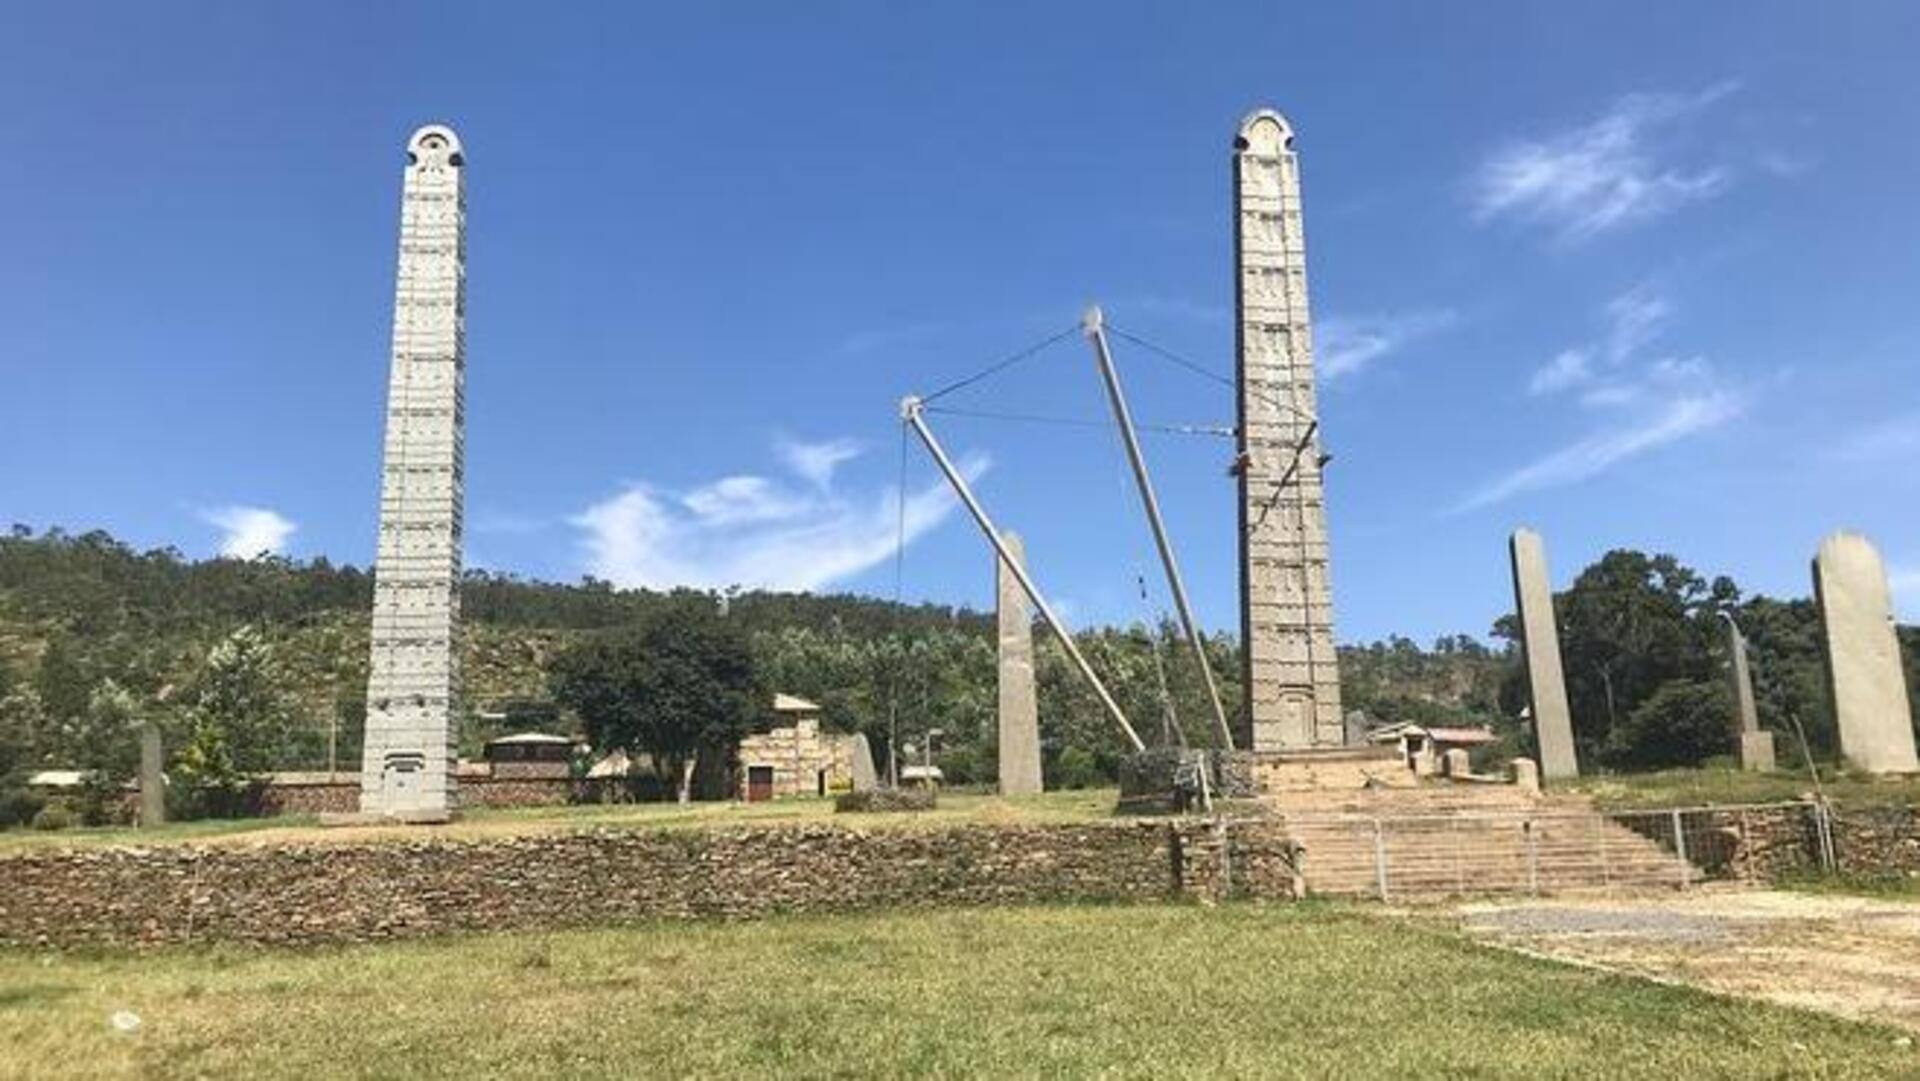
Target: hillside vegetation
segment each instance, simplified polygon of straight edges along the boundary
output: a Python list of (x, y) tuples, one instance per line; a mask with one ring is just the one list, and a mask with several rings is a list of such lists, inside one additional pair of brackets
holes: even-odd
[[(357, 764), (366, 680), (371, 574), (322, 559), (192, 560), (171, 549), (138, 551), (105, 534), (15, 528), (0, 540), (0, 789), (26, 769), (59, 766), (127, 775), (133, 762), (132, 725), (155, 718), (177, 749), (206, 736), (205, 702), (225, 702), (247, 738), (201, 743), (239, 772), (307, 768)], [(1780, 733), (1782, 762), (1797, 757), (1796, 721), (1816, 757), (1833, 755), (1833, 726), (1825, 704), (1817, 619), (1808, 600), (1744, 597), (1729, 578), (1706, 579), (1670, 556), (1617, 550), (1604, 556), (1556, 597), (1569, 691), (1583, 764), (1633, 769), (1694, 764), (1729, 751), (1721, 610), (1735, 613), (1752, 641), (1763, 722)], [(900, 605), (861, 596), (731, 592), (723, 598), (729, 622), (747, 635), (762, 684), (820, 702), (829, 727), (867, 732), (879, 754), (938, 729), (937, 760), (955, 782), (992, 781), (995, 754), (995, 644), (991, 614), (937, 605)], [(459, 742), (469, 755), (494, 734), (527, 727), (578, 732), (577, 721), (552, 705), (548, 676), (554, 657), (590, 636), (647, 623), (687, 596), (616, 588), (595, 579), (563, 585), (474, 571), (463, 580), (465, 703)], [(1497, 648), (1465, 634), (1440, 639), (1429, 649), (1403, 638), (1340, 649), (1345, 702), (1379, 720), (1492, 724), (1510, 753), (1530, 749), (1517, 721), (1526, 696), (1507, 616), (1493, 627)], [(1193, 661), (1165, 622), (1084, 630), (1080, 644), (1149, 742), (1176, 735), (1207, 743), (1211, 717)], [(1109, 781), (1125, 745), (1051, 637), (1039, 633), (1037, 668), (1049, 784), (1074, 788)], [(1237, 642), (1219, 635), (1206, 642), (1229, 712), (1239, 709)], [(1920, 632), (1902, 627), (1910, 667), (1920, 673)]]

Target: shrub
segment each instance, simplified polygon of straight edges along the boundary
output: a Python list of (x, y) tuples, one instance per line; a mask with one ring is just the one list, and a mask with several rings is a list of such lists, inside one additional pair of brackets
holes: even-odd
[(45, 801), (23, 788), (0, 789), (0, 829), (27, 825), (45, 805)]
[(31, 824), (34, 829), (50, 831), (68, 829), (76, 824), (76, 817), (64, 803), (48, 803), (33, 815)]
[(937, 802), (936, 793), (931, 789), (876, 789), (867, 791), (847, 792), (835, 797), (835, 812), (874, 813), (926, 811), (934, 810)]

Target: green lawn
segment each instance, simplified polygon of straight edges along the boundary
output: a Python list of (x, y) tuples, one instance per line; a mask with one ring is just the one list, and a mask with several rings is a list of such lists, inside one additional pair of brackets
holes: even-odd
[(150, 830), (126, 828), (0, 831), (0, 853), (37, 846), (144, 845), (191, 841), (283, 841), (451, 838), (479, 838), (584, 828), (699, 828), (753, 824), (832, 823), (863, 828), (922, 828), (963, 823), (1032, 824), (1084, 822), (1112, 818), (1117, 800), (1116, 789), (1093, 789), (1008, 798), (988, 794), (942, 793), (935, 811), (882, 814), (837, 814), (830, 799), (803, 797), (759, 803), (716, 802), (687, 804), (659, 803), (487, 809), (465, 812), (456, 822), (443, 826), (381, 827), (377, 829), (321, 829), (313, 816), (171, 824)]
[[(1510, 1077), (1514, 1078), (1915, 1077), (1920, 1057), (1894, 1030), (1541, 962), (1473, 945), (1431, 920), (1405, 921), (1330, 906), (1020, 908), (652, 926), (543, 935), (478, 936), (317, 952), (222, 951), (91, 957), (0, 951), (0, 1075), (29, 1077), (366, 1076), (476, 1077), (747, 1076)], [(139, 1014), (139, 1031), (123, 1035), (108, 1020), (120, 1009)]]
[[(1554, 792), (1580, 792), (1593, 796), (1601, 806), (1619, 808), (1683, 807), (1713, 804), (1770, 803), (1797, 799), (1815, 793), (1814, 783), (1804, 768), (1756, 774), (1729, 768), (1704, 768), (1584, 777), (1575, 782), (1553, 786)], [(1823, 766), (1820, 785), (1828, 797), (1843, 806), (1901, 803), (1920, 806), (1920, 777), (1878, 777), (1835, 773)]]

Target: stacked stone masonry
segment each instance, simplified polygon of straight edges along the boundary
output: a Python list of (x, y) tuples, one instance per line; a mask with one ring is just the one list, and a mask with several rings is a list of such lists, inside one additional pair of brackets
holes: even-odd
[(367, 718), (359, 810), (376, 814), (447, 811), (454, 803), (454, 725), (460, 694), (457, 645), (462, 557), (464, 390), (464, 161), (459, 140), (449, 128), (428, 125), (411, 136), (405, 171), (377, 550)]
[(1235, 736), (1237, 745), (1261, 752), (1338, 745), (1344, 742), (1334, 631), (1305, 262), (1298, 165), (1289, 124), (1277, 113), (1261, 110), (1245, 120), (1236, 139), (1233, 163), (1238, 376), (1238, 465), (1242, 639), (1245, 644), (1242, 685), (1249, 689), (1247, 706)]
[(1235, 896), (1289, 899), (1294, 886), (1289, 845), (1270, 823), (1184, 820), (1059, 826), (862, 830), (830, 826), (702, 831), (594, 831), (475, 842), (435, 841), (38, 850), (0, 858), (0, 943), (15, 945), (138, 945), (203, 941), (285, 944), (352, 942), (482, 930), (532, 930), (696, 917), (742, 918), (785, 912), (1078, 901), (1155, 901), (1177, 896), (1209, 901)]

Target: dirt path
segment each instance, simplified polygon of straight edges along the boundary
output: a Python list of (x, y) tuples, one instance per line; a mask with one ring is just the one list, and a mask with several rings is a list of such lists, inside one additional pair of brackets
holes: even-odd
[(1470, 903), (1457, 909), (1464, 928), (1478, 939), (1498, 945), (1615, 970), (1859, 1018), (1887, 1022), (1920, 1031), (1920, 903), (1762, 891), (1728, 891), (1659, 898)]

